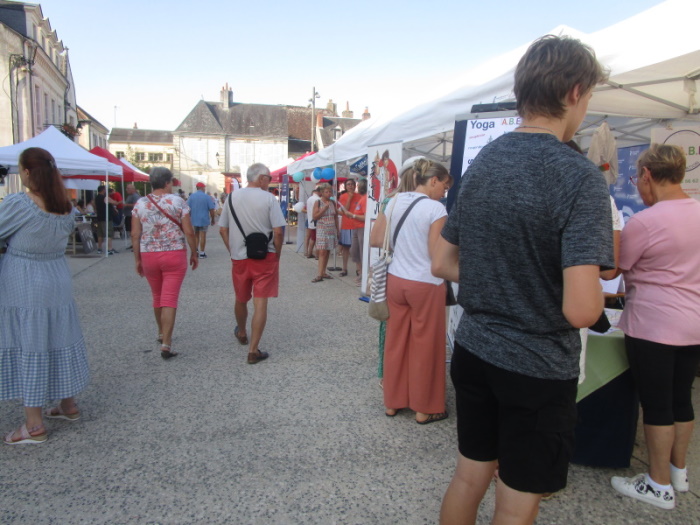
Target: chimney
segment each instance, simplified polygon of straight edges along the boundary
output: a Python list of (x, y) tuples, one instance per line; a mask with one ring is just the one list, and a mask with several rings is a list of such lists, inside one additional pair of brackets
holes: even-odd
[(134, 129), (138, 129), (137, 123), (135, 121), (133, 128)]
[(368, 110), (368, 107), (365, 107), (365, 109), (362, 115), (362, 120), (366, 120), (372, 117)]
[(342, 117), (345, 118), (353, 118), (354, 114), (349, 108), (349, 102), (346, 102), (346, 110), (342, 112)]
[(316, 124), (317, 128), (322, 128), (324, 127), (323, 122), (323, 111), (321, 110), (317, 112), (316, 119)]
[(337, 116), (337, 104), (333, 103), (332, 99), (329, 99), (328, 103), (326, 108), (329, 113), (330, 111), (330, 116)]
[(229, 86), (227, 82), (226, 84), (222, 89), (220, 93), (220, 99), (221, 105), (223, 109), (227, 110), (232, 107), (233, 103), (233, 91)]

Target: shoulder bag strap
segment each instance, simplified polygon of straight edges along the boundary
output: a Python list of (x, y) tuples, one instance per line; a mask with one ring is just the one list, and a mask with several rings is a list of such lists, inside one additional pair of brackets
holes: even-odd
[(401, 228), (408, 215), (415, 205), (420, 201), (429, 197), (423, 196), (414, 200), (409, 206), (400, 219), (393, 236), (393, 240), (392, 244), (395, 246), (398, 235)]
[(236, 223), (244, 239), (245, 239), (246, 235), (243, 230), (240, 222), (232, 205), (232, 194), (230, 194), (228, 200), (228, 205), (234, 220)]
[(153, 197), (152, 198), (152, 194), (147, 195), (147, 197), (162, 214), (171, 221), (175, 224), (182, 230), (182, 224), (160, 207)]

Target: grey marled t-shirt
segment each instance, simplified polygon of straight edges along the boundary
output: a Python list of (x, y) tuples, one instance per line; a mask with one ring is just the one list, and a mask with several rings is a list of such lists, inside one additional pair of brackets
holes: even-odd
[(571, 326), (562, 313), (563, 289), (563, 268), (580, 265), (598, 265), (604, 268), (613, 268), (612, 228), (609, 196), (603, 176), (591, 162), (562, 143), (554, 135), (513, 132), (500, 137), (485, 147), (473, 161), (462, 180), (459, 194), (442, 233), (446, 241), (459, 246), (460, 283), (458, 301), (465, 310), (456, 333), (456, 340), (463, 347), (483, 360), (501, 368), (534, 377), (553, 379), (571, 379), (579, 375), (580, 332)]

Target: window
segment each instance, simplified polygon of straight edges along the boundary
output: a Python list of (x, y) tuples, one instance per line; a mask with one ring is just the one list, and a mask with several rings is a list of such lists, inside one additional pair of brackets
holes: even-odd
[(342, 136), (342, 129), (338, 127), (335, 127), (333, 131), (333, 140), (336, 141)]
[(119, 159), (123, 158), (125, 157), (125, 153), (122, 151), (117, 151), (116, 153), (116, 157)]
[(143, 152), (139, 152), (135, 153), (135, 160), (138, 162), (142, 162), (146, 160), (146, 154)]
[(151, 162), (162, 162), (163, 160), (163, 154), (161, 153), (149, 153), (148, 156), (148, 161)]
[(48, 121), (50, 117), (49, 112), (49, 99), (47, 94), (44, 94), (44, 104), (43, 108), (44, 124), (48, 124)]
[(172, 163), (173, 161), (173, 154), (167, 154), (166, 156), (167, 162)]

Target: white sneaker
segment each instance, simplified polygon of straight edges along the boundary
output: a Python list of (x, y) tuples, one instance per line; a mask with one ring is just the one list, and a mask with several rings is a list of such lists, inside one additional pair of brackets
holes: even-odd
[(680, 471), (671, 469), (671, 483), (675, 491), (680, 492), (689, 492), (689, 482), (686, 469)]
[(623, 495), (646, 502), (663, 509), (673, 509), (675, 505), (674, 489), (658, 491), (648, 484), (646, 478), (646, 474), (640, 474), (634, 477), (629, 478), (614, 476), (611, 480), (612, 487), (618, 492)]

